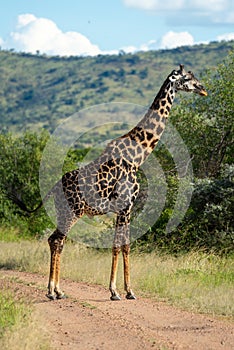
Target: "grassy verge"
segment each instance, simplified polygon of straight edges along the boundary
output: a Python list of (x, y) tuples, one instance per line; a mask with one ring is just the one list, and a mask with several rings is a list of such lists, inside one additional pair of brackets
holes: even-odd
[[(166, 301), (177, 306), (198, 312), (206, 313), (234, 318), (234, 257), (222, 257), (212, 254), (208, 254), (201, 252), (192, 252), (178, 257), (153, 253), (149, 254), (140, 254), (133, 253), (131, 257), (132, 282), (135, 293)], [(62, 258), (62, 277), (67, 277), (77, 281), (84, 281), (108, 286), (111, 261), (111, 251), (99, 252), (95, 250), (85, 248), (81, 246), (67, 243), (65, 247)], [(46, 241), (41, 242), (31, 241), (19, 242), (0, 242), (0, 268), (16, 269), (47, 274), (49, 265), (49, 249)], [(118, 279), (118, 285), (120, 292), (123, 292), (123, 281), (122, 264), (120, 260)]]
[(0, 291), (0, 337), (3, 337), (5, 331), (22, 322), (28, 315), (30, 310), (29, 307), (25, 307), (21, 301), (16, 301), (10, 291), (5, 290)]
[(49, 350), (49, 342), (46, 336), (44, 331), (40, 328), (40, 324), (38, 322), (38, 318), (32, 311), (34, 310), (22, 300), (17, 300), (15, 296), (10, 292), (4, 288), (0, 292), (0, 349), (17, 350), (28, 349), (45, 350)]
[(207, 254), (200, 252), (192, 252), (175, 258), (171, 256), (165, 256), (157, 257), (153, 254), (144, 257), (136, 258), (136, 264), (134, 268), (137, 282), (139, 289), (151, 295), (156, 295), (180, 307), (199, 312), (227, 316), (234, 318), (234, 259), (230, 258), (221, 258), (212, 254)]

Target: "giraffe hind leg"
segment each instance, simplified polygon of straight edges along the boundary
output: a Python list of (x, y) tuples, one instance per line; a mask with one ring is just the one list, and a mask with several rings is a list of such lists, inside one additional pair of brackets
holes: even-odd
[(120, 248), (118, 247), (113, 247), (112, 252), (112, 266), (111, 271), (110, 284), (109, 289), (111, 293), (111, 295), (110, 299), (114, 301), (119, 300), (121, 300), (121, 298), (117, 291), (116, 286), (116, 280), (118, 264), (118, 259), (120, 251)]
[[(69, 207), (68, 202), (61, 188), (58, 188), (58, 190), (55, 194), (54, 201), (56, 210), (57, 218), (57, 227), (56, 229), (49, 238), (48, 241), (50, 248), (51, 257), (50, 266), (49, 280), (48, 287), (48, 292), (47, 297), (52, 300), (65, 298), (65, 296), (60, 287), (60, 264), (61, 254), (63, 249), (66, 236), (72, 227), (83, 214), (83, 208), (81, 203), (78, 210), (74, 212), (74, 208)], [(77, 203), (79, 202), (79, 198), (77, 198)], [(73, 194), (76, 195), (76, 193)]]
[(137, 299), (136, 298), (131, 288), (130, 283), (130, 271), (129, 260), (130, 246), (131, 245), (127, 244), (121, 247), (123, 257), (124, 271), (124, 288), (127, 294), (126, 295), (126, 299), (133, 300)]

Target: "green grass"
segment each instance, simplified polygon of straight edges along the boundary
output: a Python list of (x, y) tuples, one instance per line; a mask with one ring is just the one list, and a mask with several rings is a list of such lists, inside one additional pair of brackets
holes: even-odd
[[(234, 261), (233, 257), (221, 257), (214, 254), (209, 254), (201, 252), (192, 252), (176, 257), (168, 255), (161, 255), (156, 253), (144, 254), (131, 253), (131, 268), (132, 286), (136, 295), (143, 296), (147, 296), (158, 300), (162, 300), (182, 308), (198, 312), (234, 318)], [(108, 287), (111, 262), (111, 251), (100, 252), (92, 249), (88, 249), (80, 245), (76, 244), (66, 243), (62, 257), (61, 276), (77, 281), (99, 284)], [(11, 269), (18, 269), (24, 271), (38, 272), (42, 274), (48, 274), (49, 264), (49, 248), (46, 240), (41, 242), (32, 241), (10, 242), (0, 242), (0, 268)], [(120, 256), (120, 261), (118, 277), (118, 287), (120, 292), (123, 293), (123, 281), (122, 262)]]
[(34, 315), (32, 306), (22, 300), (17, 299), (13, 294), (13, 293), (4, 288), (0, 291), (0, 349), (17, 350), (27, 349), (44, 350), (50, 350), (49, 339), (45, 331), (42, 327), (42, 321), (39, 321), (40, 315)]
[(10, 328), (18, 324), (24, 320), (28, 315), (30, 311), (29, 307), (25, 306), (22, 301), (16, 301), (12, 293), (6, 290), (2, 290), (0, 293), (0, 337), (2, 337), (4, 333), (5, 330)]
[(26, 233), (24, 233), (23, 238), (20, 231), (20, 230), (13, 227), (2, 226), (0, 229), (0, 243), (1, 241), (8, 242), (18, 242), (22, 240), (23, 239), (33, 239), (31, 238), (33, 237)]

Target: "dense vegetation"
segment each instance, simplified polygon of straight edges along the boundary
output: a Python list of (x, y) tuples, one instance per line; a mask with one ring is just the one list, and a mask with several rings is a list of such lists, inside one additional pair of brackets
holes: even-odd
[[(33, 132), (28, 130), (19, 136), (8, 133), (8, 129), (19, 132), (21, 129), (42, 127), (52, 129), (60, 119), (82, 107), (101, 102), (124, 101), (146, 104), (151, 100), (160, 83), (176, 64), (182, 62), (197, 73), (203, 73), (202, 80), (209, 92), (208, 98), (186, 97), (180, 99), (180, 104), (173, 109), (171, 120), (187, 146), (191, 156), (194, 174), (194, 190), (190, 205), (184, 219), (175, 231), (167, 233), (165, 229), (172, 212), (177, 193), (179, 180), (175, 165), (167, 149), (162, 145), (154, 152), (163, 167), (168, 187), (166, 204), (159, 219), (135, 245), (151, 250), (157, 247), (172, 251), (190, 250), (195, 247), (224, 253), (234, 251), (234, 227), (233, 223), (234, 195), (233, 139), (234, 63), (234, 51), (228, 52), (234, 44), (230, 42), (175, 49), (170, 51), (139, 53), (135, 55), (103, 56), (92, 58), (67, 58), (35, 56), (5, 52), (0, 52), (0, 58), (3, 62), (1, 69), (3, 79), (1, 80), (0, 111), (3, 120), (0, 147), (1, 160), (0, 167), (1, 184), (0, 205), (0, 217), (2, 228), (16, 227), (20, 235), (24, 234), (30, 236), (41, 235), (51, 224), (43, 209), (33, 216), (26, 216), (16, 207), (4, 197), (4, 189), (13, 190), (32, 207), (39, 202), (40, 197), (38, 181), (38, 171), (42, 152), (49, 137), (48, 131)], [(87, 150), (74, 149), (69, 151), (65, 161), (64, 170), (73, 169)]]

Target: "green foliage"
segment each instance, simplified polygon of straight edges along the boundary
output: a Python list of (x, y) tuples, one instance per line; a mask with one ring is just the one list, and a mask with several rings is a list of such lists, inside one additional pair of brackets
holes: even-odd
[(80, 150), (74, 149), (70, 149), (64, 161), (63, 170), (64, 173), (76, 169), (74, 168), (78, 168), (79, 163), (82, 162), (83, 159), (89, 151), (89, 149), (85, 149), (87, 148), (83, 149), (78, 149)]
[(40, 232), (49, 222), (43, 209), (35, 215), (27, 216), (9, 200), (7, 198), (4, 194), (12, 191), (16, 192), (21, 199), (25, 202), (30, 209), (40, 202), (39, 179), (39, 168), (42, 152), (48, 138), (48, 133), (43, 131), (41, 134), (26, 132), (21, 137), (14, 137), (10, 134), (0, 135), (0, 153), (1, 155), (0, 170), (1, 183), (0, 188), (0, 217), (1, 225), (6, 226), (4, 227), (14, 226), (19, 229), (22, 235), (28, 235), (29, 232), (32, 235), (39, 234)]
[[(5, 220), (5, 224), (1, 223), (0, 230), (0, 242), (18, 242), (22, 240), (22, 238), (25, 239), (29, 239), (29, 241), (32, 237), (32, 233), (27, 231), (21, 232), (20, 231), (19, 227), (18, 227), (10, 226), (10, 223)], [(16, 208), (12, 208), (13, 211)], [(19, 224), (18, 226), (21, 224), (19, 222)]]
[(219, 254), (232, 254), (234, 247), (234, 219), (233, 215), (234, 209), (234, 175), (233, 166), (226, 165), (219, 178), (206, 178), (202, 179), (194, 178), (194, 189), (189, 208), (179, 226), (171, 232), (166, 231), (167, 224), (173, 213), (174, 204), (177, 196), (179, 181), (176, 175), (172, 175), (167, 176), (167, 183), (168, 187), (166, 203), (161, 215), (157, 221), (149, 231), (135, 243), (135, 247), (140, 247), (145, 251), (153, 251), (155, 248), (174, 253), (189, 251), (195, 249), (201, 249), (208, 252), (215, 252)]
[(176, 235), (180, 234), (184, 244), (190, 246), (198, 246), (206, 250), (212, 250), (217, 251), (220, 253), (233, 252), (234, 244), (234, 219), (233, 215), (234, 211), (234, 174), (233, 167), (227, 167), (226, 170), (219, 179), (196, 179), (194, 191), (189, 210), (184, 220), (178, 230)]
[(176, 108), (172, 114), (172, 122), (180, 133), (190, 152), (194, 169), (194, 172), (197, 177), (216, 177), (220, 174), (223, 164), (231, 164), (233, 160), (234, 147), (233, 140), (234, 96), (234, 78), (233, 74), (234, 68), (234, 50), (232, 50), (223, 63), (218, 65), (217, 69), (213, 69), (208, 71), (206, 76), (203, 76), (203, 82), (208, 91), (209, 95), (205, 98), (194, 98), (183, 99), (181, 104)]

